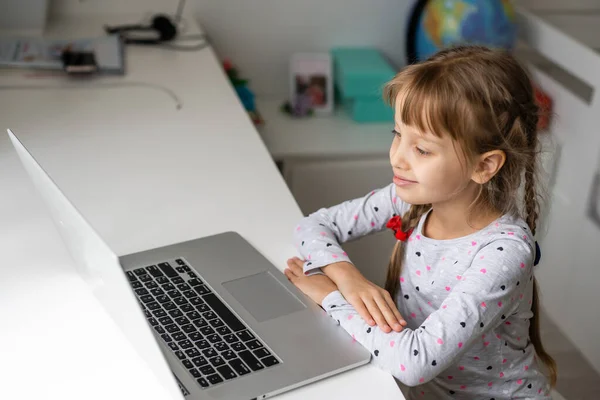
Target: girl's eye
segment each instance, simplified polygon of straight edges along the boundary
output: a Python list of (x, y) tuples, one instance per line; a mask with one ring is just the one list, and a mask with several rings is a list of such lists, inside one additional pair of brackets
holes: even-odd
[(422, 156), (429, 155), (430, 153), (430, 152), (423, 150), (418, 147), (416, 147), (416, 149), (420, 155), (424, 155)]
[(394, 129), (393, 128), (392, 132), (394, 135), (395, 136), (399, 138), (401, 137), (401, 136), (400, 132), (399, 132)]

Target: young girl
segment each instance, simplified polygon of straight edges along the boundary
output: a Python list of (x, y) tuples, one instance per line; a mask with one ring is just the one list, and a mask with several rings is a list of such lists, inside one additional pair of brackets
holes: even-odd
[[(540, 254), (534, 238), (538, 213), (536, 182), (538, 108), (534, 102), (532, 85), (524, 69), (508, 53), (472, 46), (442, 51), (424, 62), (406, 67), (385, 87), (386, 98), (396, 110), (390, 159), (394, 176), (392, 184), (360, 198), (318, 211), (303, 219), (295, 231), (295, 241), (304, 260), (290, 259), (285, 273), (294, 284), (319, 304), (357, 341), (371, 351), (375, 363), (411, 388), (407, 394), (408, 399), (550, 399), (549, 391), (556, 381), (556, 365), (540, 343), (537, 295), (532, 269)], [(384, 290), (367, 281), (350, 262), (340, 243), (386, 229), (391, 228), (398, 241), (393, 251)]]

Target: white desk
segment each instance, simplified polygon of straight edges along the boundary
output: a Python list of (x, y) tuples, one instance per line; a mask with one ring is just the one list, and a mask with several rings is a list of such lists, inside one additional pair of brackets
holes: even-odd
[[(178, 112), (172, 99), (161, 91), (140, 87), (74, 90), (0, 90), (0, 253), (3, 257), (0, 273), (0, 399), (160, 399), (151, 375), (141, 367), (139, 359), (74, 271), (68, 254), (3, 132), (8, 126), (17, 133), (62, 189), (118, 255), (229, 230), (236, 230), (282, 270), (288, 257), (297, 253), (291, 244), (291, 230), (302, 215), (248, 117), (243, 110), (210, 48), (197, 52), (178, 52), (147, 47), (128, 48), (128, 76), (103, 80), (157, 83), (174, 91), (184, 105)], [(314, 399), (403, 398), (391, 376), (369, 365), (281, 395), (281, 399)], [(138, 15), (50, 23), (50, 33), (63, 36), (100, 34), (102, 24), (137, 21)], [(23, 83), (61, 85), (61, 80), (45, 78), (23, 78), (24, 72), (0, 72), (0, 85)]]

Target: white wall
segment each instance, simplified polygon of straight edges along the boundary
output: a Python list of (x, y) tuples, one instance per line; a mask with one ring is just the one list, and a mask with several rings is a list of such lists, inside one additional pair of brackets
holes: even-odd
[(18, 32), (17, 34), (40, 34), (44, 30), (47, 14), (48, 0), (0, 0), (0, 29), (5, 31)]
[(409, 0), (206, 0), (197, 0), (197, 18), (209, 35), (220, 57), (230, 57), (244, 75), (251, 79), (251, 87), (259, 94), (286, 94), (288, 81), (288, 59), (294, 51), (328, 51), (332, 46), (349, 45), (372, 45), (379, 48), (398, 66), (404, 62), (406, 20), (413, 1)]

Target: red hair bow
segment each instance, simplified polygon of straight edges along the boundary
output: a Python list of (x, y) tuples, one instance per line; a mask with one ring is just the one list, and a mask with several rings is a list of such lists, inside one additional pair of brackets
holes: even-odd
[(386, 227), (394, 231), (394, 234), (397, 240), (402, 241), (406, 241), (411, 234), (413, 230), (413, 228), (406, 232), (402, 231), (402, 222), (401, 217), (396, 215), (390, 219), (386, 225)]

